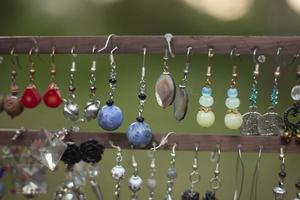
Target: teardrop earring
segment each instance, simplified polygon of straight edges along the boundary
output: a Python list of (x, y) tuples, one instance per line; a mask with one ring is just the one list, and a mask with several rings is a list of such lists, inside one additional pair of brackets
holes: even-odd
[(51, 77), (51, 82), (48, 88), (43, 97), (43, 100), (46, 106), (50, 108), (55, 108), (59, 106), (62, 102), (61, 93), (60, 95), (59, 87), (57, 86), (55, 77), (56, 75), (56, 66), (54, 62), (55, 50), (54, 46), (52, 49), (51, 58), (51, 69), (50, 73)]
[(208, 127), (212, 126), (215, 121), (215, 115), (212, 109), (212, 105), (214, 104), (214, 98), (212, 97), (211, 80), (212, 75), (211, 70), (211, 59), (214, 55), (213, 52), (213, 48), (209, 48), (208, 53), (208, 64), (207, 69), (205, 86), (202, 89), (202, 94), (199, 100), (200, 107), (198, 112), (197, 115), (197, 121), (200, 126), (208, 128)]
[[(236, 86), (237, 84), (237, 80), (238, 76), (237, 71), (237, 66), (234, 62), (233, 66), (231, 84), (230, 82), (230, 87), (227, 91), (227, 98), (225, 102), (225, 104), (228, 109), (224, 119), (225, 126), (230, 129), (238, 129), (241, 127), (243, 120), (242, 116), (239, 111), (238, 109), (240, 105), (240, 100), (238, 97), (238, 90)], [(233, 56), (237, 57), (241, 55), (237, 53), (236, 52), (236, 48), (233, 48), (230, 53), (230, 56), (233, 61)]]

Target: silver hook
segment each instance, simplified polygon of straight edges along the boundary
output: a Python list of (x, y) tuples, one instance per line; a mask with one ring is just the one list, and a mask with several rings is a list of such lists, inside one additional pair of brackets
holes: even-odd
[(114, 59), (114, 55), (113, 54), (118, 48), (116, 45), (110, 52), (110, 58), (111, 64), (115, 63)]
[(53, 46), (52, 49), (52, 51), (50, 55), (51, 59), (51, 63), (54, 64), (55, 62), (54, 63), (55, 51), (55, 46)]
[(106, 49), (107, 49), (109, 43), (112, 37), (116, 35), (114, 34), (110, 34), (107, 39), (105, 44), (103, 48), (99, 49), (98, 52), (99, 53), (105, 50)]
[(166, 33), (164, 36), (166, 40), (167, 44), (167, 48), (169, 53), (170, 53), (171, 57), (173, 57), (174, 59), (175, 55), (173, 54), (172, 47), (172, 41), (174, 37), (171, 33)]
[(164, 136), (162, 137), (159, 145), (155, 147), (155, 148), (154, 150), (154, 147), (150, 149), (153, 150), (151, 151), (155, 150), (159, 149), (159, 148), (168, 143), (168, 139), (170, 135), (171, 136), (173, 134), (175, 134), (175, 132), (170, 132), (168, 133)]
[(220, 161), (221, 153), (220, 144), (216, 144), (215, 148), (213, 152), (211, 152), (211, 161), (214, 162), (219, 163)]
[(145, 48), (143, 48), (143, 56), (142, 71), (142, 80), (144, 80), (146, 68), (145, 70), (145, 62), (147, 51), (147, 49)]
[(232, 47), (231, 51), (230, 52), (230, 57), (233, 63), (235, 64), (234, 59), (234, 57), (239, 57), (240, 55), (240, 53), (237, 53), (237, 48), (236, 47)]
[(71, 54), (73, 62), (77, 56), (77, 54), (75, 52), (75, 47), (74, 45), (71, 49)]
[(192, 49), (194, 49), (190, 46), (188, 46), (187, 51), (187, 62), (190, 62), (192, 54)]
[(112, 148), (117, 149), (119, 151), (121, 151), (121, 148), (119, 146), (115, 145), (114, 145), (113, 141), (109, 141), (109, 145), (110, 144)]
[(253, 55), (252, 53), (253, 57), (253, 62), (257, 65), (262, 64), (266, 62), (266, 56), (261, 54), (262, 55), (257, 55), (258, 47), (255, 47), (253, 51)]

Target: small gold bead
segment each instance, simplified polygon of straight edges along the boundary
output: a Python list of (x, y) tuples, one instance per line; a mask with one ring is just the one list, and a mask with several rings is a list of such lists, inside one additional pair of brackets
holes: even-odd
[(281, 135), (281, 137), (282, 141), (286, 143), (290, 143), (291, 141), (292, 136), (291, 135), (288, 130), (285, 130)]

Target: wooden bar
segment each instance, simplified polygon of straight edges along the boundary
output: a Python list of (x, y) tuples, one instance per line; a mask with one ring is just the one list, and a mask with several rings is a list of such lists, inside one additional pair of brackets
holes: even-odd
[[(194, 145), (198, 143), (200, 151), (212, 151), (216, 144), (220, 144), (222, 152), (232, 152), (236, 151), (239, 144), (242, 145), (242, 152), (257, 152), (261, 144), (263, 147), (263, 152), (277, 153), (282, 145), (280, 137), (276, 136), (230, 136), (208, 135), (192, 135), (180, 133), (172, 134), (168, 139), (168, 144), (163, 147), (162, 150), (169, 150), (175, 142), (177, 145), (177, 150), (181, 150), (184, 151), (188, 150), (190, 151), (194, 150)], [(127, 139), (125, 133), (100, 133), (82, 132), (77, 133), (73, 133), (68, 136), (66, 140), (70, 139), (78, 144), (79, 144), (90, 139), (96, 139), (107, 148), (111, 148), (109, 141), (113, 141), (117, 145), (124, 149), (130, 149), (130, 145), (128, 145)], [(11, 129), (0, 129), (0, 145), (20, 145), (29, 146), (32, 142), (35, 136), (39, 131), (37, 130), (28, 130), (15, 141), (11, 141), (11, 139), (15, 133), (15, 130)], [(300, 144), (297, 144), (293, 141), (285, 147), (285, 152), (292, 153), (300, 153)], [(153, 140), (159, 143), (163, 134), (154, 134)]]
[[(295, 54), (299, 52), (300, 44), (300, 36), (175, 36), (172, 43), (174, 54), (185, 54), (188, 46), (192, 46), (194, 54), (207, 54), (208, 48), (212, 47), (216, 50), (214, 52), (218, 54), (228, 54), (234, 46), (237, 48), (237, 52), (243, 54), (252, 54), (253, 49), (258, 46), (259, 50), (259, 53), (268, 54), (276, 54), (277, 48), (283, 47), (282, 54)], [(12, 36), (2, 36), (0, 39), (0, 54), (9, 54), (13, 47), (17, 53), (24, 54), (28, 53), (31, 48), (36, 44), (39, 50), (39, 53), (44, 54), (51, 52), (51, 48), (55, 46), (56, 50), (56, 53), (69, 54), (74, 45), (76, 49), (76, 53), (80, 53), (91, 54), (93, 45), (95, 45), (99, 48), (103, 47), (108, 36)], [(119, 48), (117, 53), (142, 53), (142, 50), (145, 46), (150, 54), (163, 54), (166, 43), (164, 36), (158, 36), (150, 35), (148, 36), (113, 36), (108, 49), (104, 53), (109, 52), (114, 46), (118, 46)]]

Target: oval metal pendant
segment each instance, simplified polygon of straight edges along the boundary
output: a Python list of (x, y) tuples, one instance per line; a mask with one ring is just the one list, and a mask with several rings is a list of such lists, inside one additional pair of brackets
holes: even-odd
[(162, 73), (156, 82), (155, 89), (155, 94), (157, 102), (162, 108), (165, 108), (171, 105), (173, 102), (175, 98), (176, 91), (176, 87), (175, 82), (173, 78), (170, 74), (166, 74), (164, 73), (163, 75)]
[(179, 87), (178, 91), (177, 91), (174, 103), (174, 114), (175, 118), (178, 122), (184, 119), (186, 115), (188, 108), (188, 93), (186, 87)]
[(284, 121), (283, 119), (278, 113), (274, 112), (267, 112), (269, 113), (265, 113), (262, 117), (260, 121), (259, 119), (258, 126), (258, 130), (260, 135), (269, 135), (267, 136), (276, 135), (280, 135), (284, 132), (285, 128)]
[(258, 129), (258, 124), (262, 117), (262, 116), (259, 112), (253, 111), (251, 111), (244, 114), (243, 115), (243, 122), (240, 130), (242, 135), (257, 135), (259, 134)]

